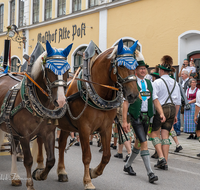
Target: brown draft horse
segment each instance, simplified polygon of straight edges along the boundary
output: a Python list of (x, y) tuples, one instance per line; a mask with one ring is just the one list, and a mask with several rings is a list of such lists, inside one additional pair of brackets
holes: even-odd
[[(43, 118), (31, 113), (31, 112), (24, 108), (23, 107), (11, 120), (12, 132), (14, 136), (18, 137), (22, 147), (24, 155), (24, 165), (26, 169), (27, 175), (27, 183), (26, 181), (27, 190), (34, 190), (32, 177), (31, 174), (31, 170), (33, 159), (31, 154), (29, 142), (35, 135), (40, 136), (43, 140), (47, 154), (46, 166), (44, 170), (39, 177), (40, 177), (40, 180), (45, 180), (50, 170), (53, 166), (55, 162), (54, 150), (55, 140), (55, 130), (56, 126), (53, 124), (47, 126), (47, 120), (44, 116)], [(45, 95), (37, 88), (35, 86), (36, 94), (40, 102), (44, 107), (53, 110), (50, 112), (54, 113), (54, 109), (59, 110), (55, 107), (61, 107), (64, 105), (63, 102), (65, 103), (65, 98), (66, 88), (62, 85), (55, 86), (51, 88), (48, 84), (57, 81), (59, 82), (59, 76), (62, 78), (62, 82), (67, 81), (68, 71), (66, 71), (63, 75), (57, 75), (49, 69), (44, 67), (46, 66), (42, 64), (42, 58), (48, 55), (48, 50), (41, 54), (35, 62), (31, 71), (31, 76), (40, 87), (47, 91), (48, 89), (49, 98)], [(11, 87), (16, 84), (19, 83), (8, 76), (4, 76), (0, 78), (0, 87), (1, 91), (0, 96), (0, 105), (2, 105), (4, 98)], [(16, 158), (14, 159), (12, 168), (15, 168), (11, 171), (11, 175), (14, 173), (15, 178), (19, 184), (21, 183), (18, 175), (16, 176), (17, 172), (16, 163)], [(17, 94), (14, 105), (15, 108), (18, 104), (22, 102), (21, 93), (21, 88)], [(7, 128), (5, 123), (1, 123), (0, 127), (2, 130), (9, 133), (10, 132)], [(65, 61), (68, 54), (64, 57)]]
[[(57, 172), (59, 181), (68, 181), (67, 172), (65, 171), (64, 156), (64, 152), (69, 134), (71, 132), (79, 132), (80, 139), (82, 150), (82, 160), (84, 164), (84, 178), (83, 176), (84, 189), (90, 190), (95, 188), (91, 181), (92, 178), (96, 178), (102, 174), (105, 167), (108, 163), (111, 155), (110, 150), (110, 145), (112, 129), (112, 124), (114, 119), (116, 115), (116, 109), (108, 111), (102, 111), (94, 108), (88, 105), (80, 119), (76, 120), (71, 119), (68, 113), (63, 118), (59, 119), (59, 127), (61, 130), (59, 141), (59, 158)], [(117, 77), (113, 70), (111, 66), (111, 61), (116, 59), (117, 47), (107, 50), (98, 56), (95, 61), (91, 69), (91, 73), (92, 81), (97, 83), (102, 84), (113, 86), (117, 83)], [(101, 136), (101, 140), (103, 148), (103, 152), (102, 159), (99, 165), (95, 169), (90, 169), (91, 154), (89, 142), (89, 137), (94, 131), (98, 131)], [(137, 98), (139, 94), (137, 87), (136, 79), (135, 81), (128, 82), (123, 84), (123, 94), (126, 99), (132, 104)], [(69, 103), (73, 116), (78, 116), (84, 108), (85, 102), (80, 98), (79, 98)], [(98, 95), (102, 98), (106, 100), (112, 100), (113, 96), (113, 90), (96, 85), (94, 85), (96, 91)], [(131, 75), (134, 75), (134, 70), (130, 70), (123, 66), (117, 66), (118, 73), (123, 79)], [(37, 160), (39, 160), (37, 169), (41, 165), (43, 161), (42, 155), (41, 140), (38, 145), (39, 151), (38, 155)], [(75, 81), (69, 91), (69, 96), (74, 94), (78, 92), (77, 85), (77, 81)], [(66, 117), (70, 118), (71, 123), (78, 129), (77, 131), (68, 121)], [(110, 72), (110, 67), (112, 69)]]

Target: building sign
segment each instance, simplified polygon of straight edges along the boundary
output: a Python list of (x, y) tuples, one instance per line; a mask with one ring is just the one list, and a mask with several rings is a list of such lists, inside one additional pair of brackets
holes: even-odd
[(72, 39), (72, 41), (77, 37), (81, 37), (81, 38), (85, 35), (86, 35), (85, 29), (86, 27), (85, 23), (82, 23), (80, 27), (79, 27), (76, 25), (72, 25), (72, 27), (70, 31), (67, 27), (65, 27), (57, 29), (55, 29), (54, 33), (51, 33), (50, 30), (45, 32), (45, 34), (39, 33), (37, 37), (37, 40), (42, 43), (46, 43), (46, 39), (47, 40), (51, 43), (51, 42), (60, 43), (61, 40), (68, 39)]

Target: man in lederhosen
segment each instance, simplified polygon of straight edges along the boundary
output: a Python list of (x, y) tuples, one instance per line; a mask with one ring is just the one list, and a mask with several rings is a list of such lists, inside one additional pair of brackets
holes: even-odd
[[(124, 171), (128, 173), (130, 175), (136, 175), (136, 174), (132, 168), (131, 165), (133, 161), (139, 153), (139, 151), (142, 158), (149, 178), (149, 182), (152, 183), (158, 180), (158, 178), (153, 172), (151, 168), (149, 151), (148, 150), (147, 137), (146, 139), (148, 128), (150, 123), (149, 121), (150, 119), (153, 115), (153, 96), (152, 98), (153, 88), (151, 83), (149, 79), (144, 79), (148, 65), (143, 61), (141, 57), (139, 52), (136, 51), (136, 57), (138, 64), (137, 68), (136, 69), (137, 81), (138, 91), (140, 92), (142, 99), (138, 98), (137, 99), (134, 103), (129, 106), (128, 102), (124, 100), (123, 111), (123, 127), (126, 132), (127, 128), (127, 111), (128, 111), (131, 119), (131, 123), (137, 137), (133, 148), (131, 154), (124, 167)], [(161, 104), (160, 106), (159, 101), (155, 106), (159, 113), (160, 113), (160, 117), (162, 121), (166, 121), (162, 110)], [(140, 153), (140, 149), (141, 147), (141, 151)]]
[[(164, 170), (168, 170), (168, 165), (167, 165), (169, 146), (170, 146), (169, 133), (171, 129), (173, 124), (177, 122), (177, 116), (181, 102), (181, 98), (180, 91), (179, 87), (176, 81), (169, 76), (169, 72), (170, 72), (172, 68), (173, 60), (171, 57), (166, 55), (161, 60), (161, 64), (157, 67), (159, 67), (159, 74), (161, 78), (154, 81), (153, 86), (154, 91), (153, 92), (153, 98), (154, 102), (159, 101), (162, 106), (164, 114), (167, 120), (163, 123), (160, 122), (160, 114), (156, 113), (153, 120), (152, 129), (152, 138), (153, 138), (152, 142), (158, 154), (159, 158), (157, 164), (154, 166)], [(160, 136), (160, 128), (161, 130), (161, 139)]]

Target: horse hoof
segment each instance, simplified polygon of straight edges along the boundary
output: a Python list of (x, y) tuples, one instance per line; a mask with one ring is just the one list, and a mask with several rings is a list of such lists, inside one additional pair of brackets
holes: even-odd
[(41, 180), (39, 176), (41, 176), (38, 174), (42, 174), (41, 173), (44, 169), (37, 168), (37, 169), (33, 171), (32, 176), (33, 179), (37, 181)]
[(22, 184), (21, 180), (12, 180), (12, 186), (21, 186)]
[(35, 190), (33, 186), (29, 186), (28, 188), (27, 186), (27, 190)]
[(58, 177), (58, 181), (61, 182), (68, 182), (68, 176), (65, 174), (59, 174)]
[(89, 170), (90, 178), (93, 179), (98, 177), (98, 175), (96, 175), (93, 168), (89, 168)]
[(85, 184), (84, 190), (95, 190), (96, 189), (94, 185), (90, 182), (91, 183)]

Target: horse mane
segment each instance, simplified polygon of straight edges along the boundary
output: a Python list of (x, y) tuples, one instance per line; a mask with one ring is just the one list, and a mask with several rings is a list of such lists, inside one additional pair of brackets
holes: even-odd
[[(108, 59), (115, 59), (117, 54), (118, 46), (115, 46), (111, 54), (108, 55)], [(110, 47), (110, 49), (111, 49), (111, 48)]]
[(43, 68), (42, 67), (41, 61), (42, 63), (42, 57), (46, 57), (47, 56), (47, 52), (46, 51), (42, 53), (37, 59), (34, 63), (33, 66), (31, 73), (32, 78), (35, 80), (38, 78)]

